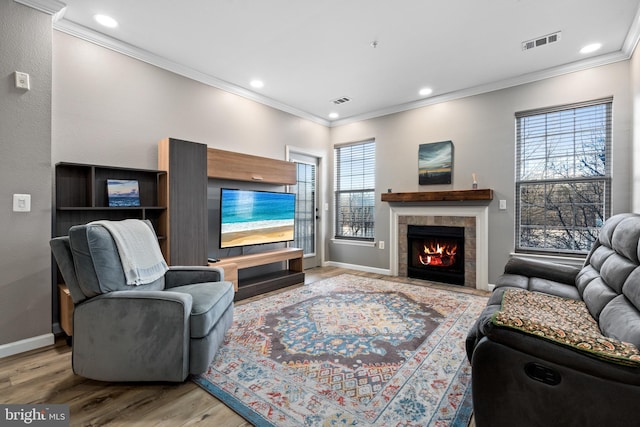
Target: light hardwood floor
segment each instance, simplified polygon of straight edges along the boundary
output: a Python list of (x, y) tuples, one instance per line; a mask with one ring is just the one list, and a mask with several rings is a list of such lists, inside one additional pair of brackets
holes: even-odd
[[(244, 427), (250, 424), (214, 397), (190, 381), (178, 384), (166, 383), (113, 383), (93, 381), (74, 375), (71, 369), (71, 350), (62, 337), (53, 346), (0, 359), (0, 404), (70, 404), (70, 426), (189, 426), (196, 425), (222, 427)], [(310, 283), (347, 272), (352, 274), (389, 279), (390, 277), (330, 267), (307, 269), (305, 283)], [(478, 291), (456, 287), (457, 290), (472, 293), (482, 293)], [(415, 283), (424, 282), (408, 279), (392, 278), (396, 280)], [(265, 296), (259, 296), (236, 303), (241, 304)], [(472, 418), (470, 427), (476, 427)], [(443, 285), (432, 285), (438, 287), (451, 288)]]

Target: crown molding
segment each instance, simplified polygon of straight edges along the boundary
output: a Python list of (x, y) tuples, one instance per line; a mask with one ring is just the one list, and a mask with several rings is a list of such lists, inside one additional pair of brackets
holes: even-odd
[(251, 100), (276, 109), (330, 128), (344, 125), (445, 102), (517, 86), (630, 59), (640, 39), (640, 7), (636, 14), (621, 50), (613, 53), (598, 56), (564, 65), (503, 80), (393, 106), (341, 119), (331, 121), (285, 104), (215, 77), (177, 63), (77, 24), (61, 18), (67, 5), (57, 0), (13, 0), (17, 2), (54, 15), (53, 29), (57, 30), (172, 72), (199, 82)]
[(413, 109), (499, 90), (563, 75), (621, 61), (630, 60), (640, 40), (640, 7), (639, 7), (620, 51), (590, 58), (561, 66), (527, 74), (513, 78), (460, 90), (416, 101), (398, 105), (330, 122), (329, 127), (336, 127)]
[(59, 20), (63, 17), (66, 10), (67, 5), (61, 1), (55, 0), (13, 0), (16, 2), (48, 14), (52, 16), (53, 23)]
[(183, 65), (174, 62), (145, 50), (104, 35), (85, 27), (64, 19), (53, 23), (54, 29), (117, 52), (199, 82), (254, 101), (273, 108), (316, 123), (325, 126), (329, 126), (329, 121), (282, 103), (271, 98), (259, 94)]
[(624, 52), (630, 59), (633, 54), (640, 39), (640, 6), (639, 6), (626, 38), (622, 48), (622, 52)]
[(620, 51), (591, 58), (560, 66), (499, 81), (472, 87), (412, 102), (401, 104), (338, 120), (332, 121), (328, 127), (336, 127), (410, 110), (436, 104), (491, 92), (534, 82), (571, 73), (626, 60), (630, 58), (629, 54)]

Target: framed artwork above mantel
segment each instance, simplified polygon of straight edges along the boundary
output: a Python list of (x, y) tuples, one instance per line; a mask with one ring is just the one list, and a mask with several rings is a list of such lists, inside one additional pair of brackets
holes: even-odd
[(452, 141), (443, 141), (419, 145), (418, 161), (419, 185), (429, 185), (452, 184), (453, 153), (453, 145)]

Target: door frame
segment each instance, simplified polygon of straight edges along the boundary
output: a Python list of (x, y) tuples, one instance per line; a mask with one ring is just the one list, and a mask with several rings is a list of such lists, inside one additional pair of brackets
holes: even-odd
[(289, 145), (285, 145), (285, 160), (291, 162), (291, 154), (298, 154), (316, 158), (318, 163), (316, 170), (316, 193), (318, 213), (319, 219), (316, 224), (316, 228), (318, 231), (316, 238), (316, 256), (319, 260), (318, 264), (325, 267), (325, 238), (328, 225), (329, 205), (326, 201), (325, 195), (326, 185), (325, 187), (326, 175), (326, 152), (312, 149)]

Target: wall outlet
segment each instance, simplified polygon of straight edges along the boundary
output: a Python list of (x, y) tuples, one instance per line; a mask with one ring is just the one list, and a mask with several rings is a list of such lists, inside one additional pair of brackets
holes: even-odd
[(506, 210), (507, 208), (506, 200), (502, 199), (500, 200), (499, 201), (499, 209), (502, 210)]
[(385, 242), (383, 241), (379, 241), (378, 244), (379, 249), (384, 249), (385, 247)]

